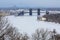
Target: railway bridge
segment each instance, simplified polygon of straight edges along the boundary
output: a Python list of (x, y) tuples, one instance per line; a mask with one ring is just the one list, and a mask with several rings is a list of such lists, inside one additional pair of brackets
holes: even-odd
[[(34, 9), (35, 8), (28, 8), (30, 9), (25, 9), (19, 13), (18, 16), (20, 15), (24, 15), (26, 13), (30, 13), (28, 14), (31, 16), (34, 14), (32, 13), (37, 13), (37, 15), (39, 15), (44, 12), (41, 12), (42, 9), (38, 8)], [(46, 14), (50, 14), (49, 13), (46, 9)], [(37, 10), (37, 12), (33, 12), (33, 10)], [(24, 11), (26, 10), (30, 11), (29, 12), (25, 11), (27, 12)]]

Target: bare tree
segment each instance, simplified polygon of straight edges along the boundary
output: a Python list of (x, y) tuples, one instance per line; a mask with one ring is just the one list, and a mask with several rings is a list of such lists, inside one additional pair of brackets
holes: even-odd
[(29, 38), (30, 37), (26, 34), (23, 35), (21, 40), (28, 40)]
[(15, 29), (17, 28), (11, 27), (13, 26), (9, 24), (11, 23), (9, 23), (7, 18), (3, 17), (0, 17), (0, 40), (20, 40), (20, 39), (22, 35)]
[(6, 19), (2, 16), (0, 16), (0, 37), (2, 40), (4, 35), (6, 32), (7, 27), (8, 29), (9, 24), (7, 20), (8, 19)]
[(53, 29), (53, 31), (51, 31), (50, 38), (49, 40), (56, 40), (57, 37), (55, 36), (57, 36), (56, 31), (56, 29)]
[(34, 40), (46, 40), (49, 34), (49, 31), (47, 30), (42, 29), (38, 29), (34, 32), (36, 33), (33, 33), (32, 38)]

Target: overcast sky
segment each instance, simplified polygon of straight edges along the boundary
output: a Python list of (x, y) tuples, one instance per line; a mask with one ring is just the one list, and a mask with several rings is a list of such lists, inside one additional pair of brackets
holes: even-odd
[(0, 0), (0, 7), (11, 7), (15, 5), (19, 7), (60, 7), (60, 0)]

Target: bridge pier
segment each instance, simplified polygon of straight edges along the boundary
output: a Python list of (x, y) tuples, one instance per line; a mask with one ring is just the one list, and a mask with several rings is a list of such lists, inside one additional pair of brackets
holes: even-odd
[[(46, 14), (48, 17), (49, 13), (46, 9)], [(48, 21), (48, 18), (46, 18), (46, 21)]]
[(48, 13), (50, 12), (46, 11), (46, 15), (50, 14)]
[(22, 15), (24, 15), (24, 11), (22, 11)]
[(32, 16), (32, 9), (29, 9), (29, 15)]
[(40, 9), (37, 9), (37, 15), (40, 15)]
[(23, 11), (19, 13), (18, 16), (23, 16), (24, 15), (24, 11)]

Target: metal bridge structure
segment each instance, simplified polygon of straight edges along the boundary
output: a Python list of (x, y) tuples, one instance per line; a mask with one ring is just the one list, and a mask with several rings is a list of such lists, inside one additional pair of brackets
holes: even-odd
[[(37, 13), (37, 15), (41, 15), (40, 14), (45, 12), (41, 12), (42, 9), (38, 8), (34, 9), (36, 8), (28, 8), (30, 9), (25, 9), (18, 14), (18, 17), (20, 15), (24, 15), (26, 13), (29, 13), (30, 17), (31, 15), (32, 17), (33, 13)], [(50, 14), (49, 13), (46, 9), (46, 14)], [(33, 12), (33, 10), (37, 10), (37, 12)], [(25, 12), (24, 10), (29, 10)], [(28, 12), (28, 11), (29, 11), (30, 12)]]

